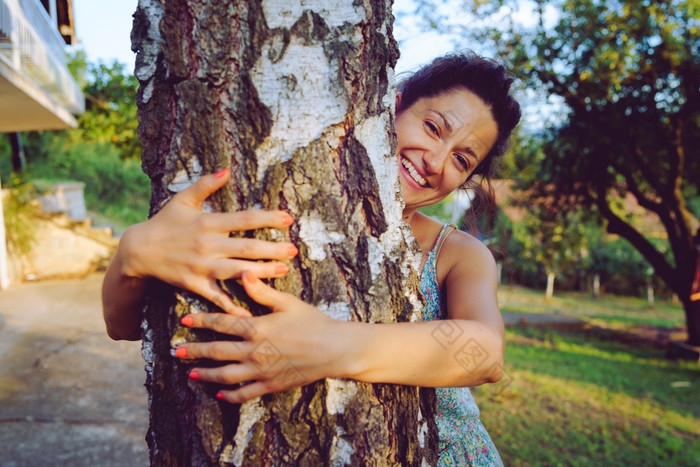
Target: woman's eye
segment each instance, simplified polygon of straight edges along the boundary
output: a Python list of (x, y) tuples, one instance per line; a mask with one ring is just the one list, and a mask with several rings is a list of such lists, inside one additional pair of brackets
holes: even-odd
[(432, 123), (433, 122), (427, 121), (426, 120), (425, 124), (431, 132), (437, 136), (439, 136), (439, 132), (437, 126)]
[(469, 170), (469, 162), (466, 157), (461, 154), (455, 153), (455, 157), (460, 165), (466, 170)]

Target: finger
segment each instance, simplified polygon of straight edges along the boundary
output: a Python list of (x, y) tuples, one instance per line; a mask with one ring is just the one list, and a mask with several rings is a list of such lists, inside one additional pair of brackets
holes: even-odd
[(267, 285), (258, 279), (252, 271), (248, 270), (243, 273), (241, 281), (247, 294), (256, 302), (269, 308), (273, 311), (277, 311), (278, 304), (289, 303), (291, 299), (296, 299), (296, 297), (286, 293), (280, 292)]
[(258, 332), (255, 328), (254, 321), (248, 318), (241, 318), (222, 313), (197, 313), (184, 316), (181, 320), (182, 324), (189, 327), (196, 328), (209, 329), (221, 333), (240, 337), (245, 340), (249, 340)]
[(284, 260), (293, 258), (298, 254), (298, 250), (291, 242), (278, 242), (246, 238), (234, 238), (220, 237), (210, 245), (212, 251), (216, 251), (226, 257), (232, 258), (255, 259), (273, 259)]
[(175, 354), (178, 358), (185, 359), (206, 359), (218, 361), (235, 361), (240, 362), (250, 353), (249, 349), (250, 345), (244, 341), (215, 341), (211, 342), (188, 343), (181, 345), (176, 349)]
[(195, 183), (176, 195), (176, 198), (183, 202), (197, 207), (201, 207), (202, 203), (212, 194), (222, 187), (229, 179), (230, 175), (230, 170), (226, 168), (213, 174), (206, 175), (199, 178)]
[(238, 404), (245, 402), (268, 393), (272, 392), (265, 383), (259, 382), (254, 382), (233, 390), (221, 390), (217, 393), (216, 397), (229, 403)]
[(188, 288), (195, 293), (210, 301), (230, 315), (241, 317), (251, 317), (252, 315), (249, 311), (241, 307), (235, 305), (229, 296), (217, 283), (214, 279), (206, 279), (204, 280), (190, 283)]
[(226, 279), (233, 278), (238, 280), (246, 270), (251, 270), (257, 277), (266, 278), (275, 278), (285, 276), (289, 271), (289, 267), (283, 263), (271, 262), (255, 262), (240, 260), (218, 260), (211, 264), (211, 270), (214, 277), (221, 279)]
[(192, 379), (200, 381), (223, 384), (229, 385), (236, 384), (253, 379), (256, 372), (249, 369), (246, 365), (237, 363), (232, 363), (223, 366), (212, 368), (195, 367), (191, 369), (188, 375)]
[(275, 211), (261, 210), (247, 210), (227, 213), (212, 213), (212, 228), (223, 232), (227, 232), (251, 230), (263, 228), (276, 228), (280, 229), (290, 226), (294, 221), (293, 217), (285, 211), (273, 210)]

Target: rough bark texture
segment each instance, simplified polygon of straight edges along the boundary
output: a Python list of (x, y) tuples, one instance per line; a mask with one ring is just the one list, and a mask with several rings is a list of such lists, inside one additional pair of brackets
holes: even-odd
[[(188, 186), (201, 175), (231, 166), (232, 181), (206, 203), (205, 210), (226, 211), (253, 208), (288, 210), (296, 219), (288, 237), (301, 249), (290, 275), (274, 282), (275, 287), (298, 295), (337, 319), (376, 322), (420, 320), (420, 302), (408, 227), (401, 223), (393, 137), (393, 66), (398, 52), (391, 34), (390, 0), (344, 0), (268, 1), (140, 0), (132, 34), (133, 49), (138, 52), (135, 73), (139, 81), (139, 133), (144, 145), (143, 166), (152, 181), (152, 214), (175, 193)], [(217, 311), (213, 305), (193, 294), (156, 283), (152, 291), (144, 325), (144, 346), (152, 422), (147, 436), (153, 465), (403, 465), (436, 464), (436, 427), (432, 416), (433, 392), (410, 387), (328, 380), (235, 406), (214, 399), (218, 386), (193, 382), (186, 377), (189, 366), (172, 357), (172, 348), (184, 340), (208, 340), (216, 336), (180, 327), (179, 317), (190, 312)], [(238, 283), (229, 280), (224, 286), (244, 302)], [(281, 376), (295, 378), (295, 368), (280, 366)], [(280, 232), (255, 233), (263, 238), (278, 239)], [(275, 365), (274, 344), (264, 350)]]

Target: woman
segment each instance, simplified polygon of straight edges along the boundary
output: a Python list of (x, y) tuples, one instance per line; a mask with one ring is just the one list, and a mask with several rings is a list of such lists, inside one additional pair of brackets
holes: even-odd
[[(419, 207), (435, 204), (479, 174), (487, 181), (493, 158), (503, 154), (510, 134), (520, 118), (520, 107), (508, 93), (512, 82), (501, 66), (473, 54), (456, 54), (437, 59), (402, 83), (397, 100), (396, 132), (398, 137), (397, 156), (405, 208), (403, 213), (423, 251), (421, 289), (426, 299), (425, 322), (382, 325), (336, 321), (293, 296), (275, 290), (262, 283), (258, 277), (279, 277), (288, 271), (281, 262), (257, 263), (249, 260), (261, 258), (284, 260), (298, 253), (292, 244), (228, 238), (229, 231), (266, 227), (282, 228), (294, 222), (286, 213), (254, 211), (224, 214), (202, 214), (201, 203), (228, 180), (228, 170), (204, 177), (177, 196), (152, 219), (127, 230), (105, 278), (103, 290), (104, 311), (109, 335), (114, 338), (139, 339), (140, 305), (147, 278), (154, 277), (191, 290), (218, 304), (227, 313), (195, 314), (182, 317), (182, 324), (241, 336), (242, 342), (187, 343), (176, 349), (178, 358), (206, 358), (230, 363), (214, 368), (192, 368), (190, 378), (231, 385), (246, 382), (236, 389), (219, 391), (217, 397), (236, 404), (264, 394), (289, 388), (271, 372), (265, 372), (256, 363), (253, 348), (267, 338), (308, 383), (327, 377), (343, 377), (363, 381), (437, 387), (441, 465), (501, 465), (500, 457), (478, 417), (478, 409), (467, 388), (500, 379), (504, 346), (504, 332), (496, 295), (497, 283), (495, 261), (486, 247), (470, 234), (456, 231), (418, 212)], [(272, 309), (273, 313), (252, 319), (247, 311), (236, 307), (216, 284), (216, 279), (241, 277), (246, 291), (254, 300)]]

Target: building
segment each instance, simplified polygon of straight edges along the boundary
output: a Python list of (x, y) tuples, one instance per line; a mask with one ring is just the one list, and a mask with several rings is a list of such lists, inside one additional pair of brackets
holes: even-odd
[[(84, 97), (79, 87), (67, 69), (65, 47), (76, 43), (72, 0), (0, 0), (0, 133), (11, 133), (38, 130), (48, 130), (73, 128), (78, 126), (74, 115), (84, 112)], [(4, 222), (0, 204), (0, 289), (8, 284), (4, 227)]]

